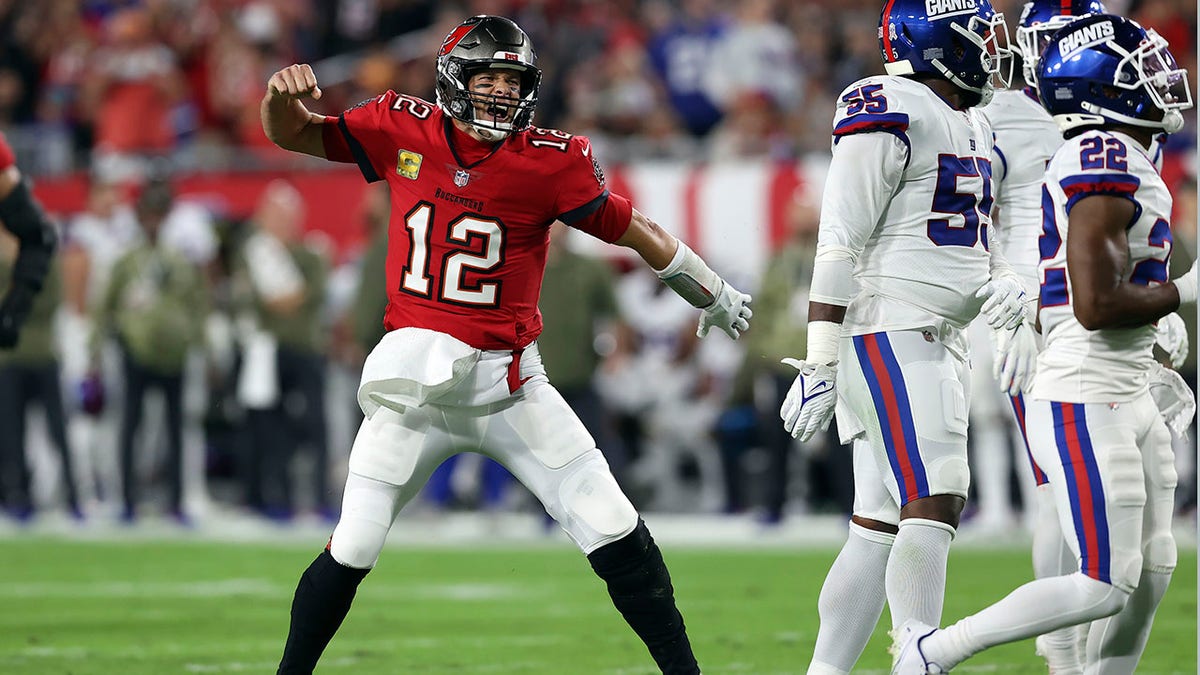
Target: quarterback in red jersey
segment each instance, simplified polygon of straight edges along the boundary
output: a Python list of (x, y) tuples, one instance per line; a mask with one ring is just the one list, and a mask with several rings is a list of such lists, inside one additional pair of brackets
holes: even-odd
[(322, 95), (310, 66), (294, 64), (272, 75), (261, 109), (266, 136), (285, 149), (357, 165), (367, 181), (388, 181), (392, 207), (389, 232), (387, 332), (365, 362), (358, 395), (365, 417), (351, 452), (341, 516), (328, 545), (303, 574), (293, 600), (290, 631), (278, 673), (310, 673), (348, 611), (359, 582), (376, 563), (393, 519), (445, 458), (467, 447), (500, 461), (535, 494), (606, 582), (613, 603), (665, 673), (699, 673), (662, 555), (636, 510), (619, 488), (594, 440), (546, 378), (535, 341), (543, 323), (537, 307), (551, 224), (558, 220), (603, 240), (633, 249), (682, 297), (700, 310), (699, 336), (716, 326), (735, 339), (748, 327), (750, 298), (721, 279), (691, 250), (609, 190), (587, 138), (531, 126), (541, 80), (529, 38), (514, 22), (498, 16), (475, 16), (450, 31), (437, 54), (437, 103), (389, 91), (331, 118), (308, 111), (300, 99)]

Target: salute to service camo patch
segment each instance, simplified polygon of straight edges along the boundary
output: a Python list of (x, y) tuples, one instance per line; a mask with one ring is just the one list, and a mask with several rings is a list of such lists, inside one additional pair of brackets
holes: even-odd
[(403, 177), (415, 180), (418, 176), (423, 158), (421, 154), (402, 149), (398, 151), (397, 166), (397, 173)]

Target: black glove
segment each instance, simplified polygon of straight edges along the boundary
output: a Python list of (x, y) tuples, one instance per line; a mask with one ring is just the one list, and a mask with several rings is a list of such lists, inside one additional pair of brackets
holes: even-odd
[(0, 304), (0, 349), (12, 349), (18, 341), (20, 329), (30, 312), (33, 303), (34, 291), (26, 287), (19, 286), (12, 288)]

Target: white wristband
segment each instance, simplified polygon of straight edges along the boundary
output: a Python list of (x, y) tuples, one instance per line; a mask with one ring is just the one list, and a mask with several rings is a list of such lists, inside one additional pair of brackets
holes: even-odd
[(831, 364), (837, 361), (842, 328), (842, 324), (828, 321), (812, 321), (807, 324), (807, 345), (805, 361), (820, 364)]
[(703, 260), (681, 241), (679, 241), (677, 251), (668, 265), (663, 270), (655, 270), (662, 281), (685, 300), (697, 308), (705, 308), (711, 305), (723, 286), (723, 280), (705, 264)]
[(1181, 306), (1185, 304), (1197, 302), (1197, 273), (1195, 263), (1189, 271), (1179, 278), (1173, 281), (1179, 295)]

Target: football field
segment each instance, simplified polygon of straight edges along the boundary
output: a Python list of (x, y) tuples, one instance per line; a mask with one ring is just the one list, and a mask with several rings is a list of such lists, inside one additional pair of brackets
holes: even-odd
[[(289, 606), (296, 581), (321, 544), (310, 542), (246, 543), (175, 537), (84, 540), (36, 534), (4, 538), (0, 597), (0, 673), (7, 675), (165, 675), (171, 673), (273, 673), (286, 635)], [(364, 675), (406, 673), (655, 673), (651, 660), (609, 603), (606, 592), (581, 555), (559, 541), (535, 545), (388, 547), (378, 568), (366, 578), (350, 615), (316, 672)], [(705, 673), (803, 674), (816, 633), (816, 595), (836, 548), (823, 544), (819, 548), (663, 546), (691, 636)], [(1197, 673), (1196, 553), (1190, 548), (1181, 551), (1179, 570), (1162, 605), (1140, 674)], [(1018, 546), (998, 549), (959, 548), (951, 556), (945, 617), (957, 618), (999, 597), (1029, 576), (1029, 552)], [(980, 655), (954, 672), (1045, 673), (1030, 641)], [(887, 673), (885, 631), (878, 629), (856, 672)]]

